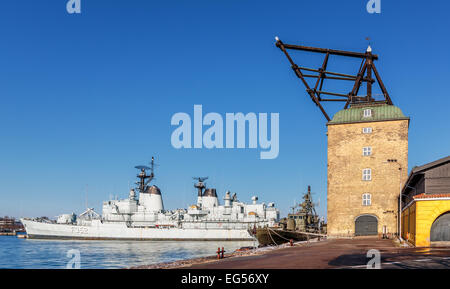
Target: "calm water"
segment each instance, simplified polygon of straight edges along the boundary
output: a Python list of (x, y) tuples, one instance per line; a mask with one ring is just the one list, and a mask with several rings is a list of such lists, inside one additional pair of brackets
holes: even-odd
[(74, 249), (80, 251), (80, 262), (81, 268), (124, 268), (133, 266), (150, 264), (214, 255), (218, 247), (224, 247), (227, 252), (230, 252), (241, 247), (255, 245), (250, 241), (213, 241), (189, 242), (159, 241), (81, 241), (55, 240), (37, 240), (19, 239), (14, 236), (0, 236), (0, 268), (65, 268), (67, 263), (73, 258), (67, 256), (68, 251)]

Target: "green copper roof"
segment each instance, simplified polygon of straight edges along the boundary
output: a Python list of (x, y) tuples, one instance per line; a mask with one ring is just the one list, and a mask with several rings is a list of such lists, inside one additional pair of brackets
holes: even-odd
[[(399, 108), (393, 105), (383, 104), (379, 105), (373, 104), (368, 104), (364, 105), (359, 105), (338, 111), (328, 123), (329, 124), (335, 124), (348, 123), (361, 122), (382, 121), (386, 120), (409, 119), (409, 118), (405, 116)], [(364, 117), (364, 109), (371, 109), (372, 111), (370, 117)]]

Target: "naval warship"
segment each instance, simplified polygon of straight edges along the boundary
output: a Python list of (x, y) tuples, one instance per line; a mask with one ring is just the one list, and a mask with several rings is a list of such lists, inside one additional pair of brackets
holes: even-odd
[(271, 227), (257, 228), (251, 232), (257, 239), (261, 246), (273, 245), (277, 245), (292, 241), (300, 241), (309, 240), (309, 238), (317, 238), (326, 237), (326, 225), (322, 216), (320, 219), (315, 209), (316, 204), (313, 203), (311, 190), (311, 186), (308, 186), (308, 190), (303, 196), (304, 201), (291, 207), (293, 211), (287, 217), (280, 220), (276, 225), (276, 227)]
[(223, 205), (219, 205), (219, 201), (215, 188), (206, 188), (205, 177), (193, 178), (198, 181), (193, 185), (198, 190), (197, 202), (186, 209), (166, 210), (164, 209), (161, 191), (156, 185), (149, 185), (154, 178), (154, 157), (149, 166), (135, 166), (139, 171), (136, 189), (131, 189), (128, 198), (120, 200), (111, 200), (103, 203), (101, 216), (90, 208), (78, 216), (74, 213), (60, 215), (55, 222), (47, 219), (33, 219), (25, 218), (21, 219), (29, 238), (53, 239), (120, 240), (243, 240), (255, 240), (251, 233), (254, 228), (271, 227), (279, 220), (279, 212), (274, 203), (258, 203), (258, 197), (252, 196), (252, 203), (248, 204), (241, 202), (237, 199), (236, 193), (232, 194), (228, 191), (225, 193)]

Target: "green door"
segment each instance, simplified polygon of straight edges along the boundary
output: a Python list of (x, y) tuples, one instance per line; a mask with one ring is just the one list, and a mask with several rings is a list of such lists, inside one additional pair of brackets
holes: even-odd
[(430, 241), (450, 241), (450, 212), (448, 212), (438, 217), (432, 225), (430, 235)]
[(357, 218), (355, 222), (355, 235), (358, 236), (365, 236), (376, 235), (378, 234), (377, 230), (378, 226), (378, 222), (376, 217), (369, 215), (365, 215)]

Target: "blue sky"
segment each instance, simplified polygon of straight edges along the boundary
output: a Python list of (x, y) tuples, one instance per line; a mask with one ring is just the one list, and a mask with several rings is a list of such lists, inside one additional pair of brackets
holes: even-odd
[[(136, 173), (134, 165), (147, 163), (154, 154), (158, 163), (155, 182), (162, 190), (166, 208), (183, 208), (195, 201), (192, 176), (209, 176), (208, 185), (217, 188), (221, 198), (227, 189), (237, 193), (241, 200), (248, 201), (256, 193), (263, 202), (275, 201), (284, 215), (310, 184), (316, 201), (320, 198), (320, 214), (326, 213), (326, 122), (318, 109), (312, 103), (274, 42), (277, 34), (284, 42), (362, 52), (367, 48), (366, 37), (370, 37), (374, 53), (380, 56), (377, 67), (394, 102), (410, 117), (409, 168), (449, 155), (449, 93), (446, 87), (450, 73), (449, 1), (382, 1), (382, 14), (367, 14), (365, 0), (329, 1), (268, 1), (224, 0), (212, 1), (82, 0), (82, 15), (70, 15), (65, 11), (66, 0), (4, 0), (0, 6), (0, 176), (0, 215), (27, 216), (53, 216), (66, 211), (81, 212), (85, 207), (87, 185), (89, 206), (100, 210), (102, 201), (113, 195), (125, 197)], [(202, 104), (204, 112), (216, 112), (224, 115), (228, 112), (278, 112), (280, 116), (280, 154), (276, 160), (260, 160), (258, 150), (175, 150), (170, 143), (172, 115), (177, 112), (193, 113), (193, 104)], [(299, 53), (296, 59), (300, 64), (312, 64), (314, 57)], [(341, 65), (330, 63), (336, 71), (354, 72), (345, 61)], [(336, 112), (339, 107), (331, 107), (330, 112)]]

